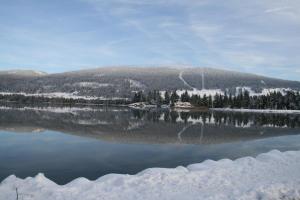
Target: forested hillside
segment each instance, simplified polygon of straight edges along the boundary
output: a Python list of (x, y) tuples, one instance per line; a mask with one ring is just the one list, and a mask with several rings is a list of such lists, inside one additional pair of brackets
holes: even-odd
[(212, 89), (220, 89), (235, 94), (237, 88), (248, 87), (256, 92), (260, 92), (265, 88), (288, 88), (296, 90), (300, 90), (300, 82), (283, 80), (250, 74), (209, 68), (185, 68), (163, 67), (104, 67), (93, 69), (69, 72), (65, 73), (51, 74), (47, 74), (39, 72), (36, 73), (28, 71), (15, 70), (13, 73), (8, 71), (0, 73), (0, 92), (10, 92), (14, 93), (18, 92), (33, 93), (56, 93), (54, 92), (71, 93), (80, 96), (115, 97), (131, 97), (134, 91), (148, 91), (153, 90), (168, 91), (177, 90)]

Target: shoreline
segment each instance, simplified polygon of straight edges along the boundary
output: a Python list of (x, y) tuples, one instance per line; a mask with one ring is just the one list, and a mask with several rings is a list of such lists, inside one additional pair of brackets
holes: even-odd
[(24, 103), (8, 101), (0, 101), (0, 107), (14, 108), (14, 106), (18, 108), (33, 108), (31, 109), (38, 108), (95, 108), (112, 107), (127, 108), (135, 110), (139, 110), (143, 111), (148, 110), (162, 110), (189, 112), (206, 112), (210, 111), (217, 112), (225, 112), (254, 113), (258, 113), (281, 114), (300, 114), (300, 110), (283, 110), (261, 109), (249, 109), (221, 108), (213, 108), (191, 107), (172, 107), (164, 108), (156, 107), (153, 105), (144, 108), (140, 107), (134, 107), (129, 104), (105, 104), (83, 103), (78, 103), (72, 104), (62, 103), (58, 103), (44, 102), (36, 104), (28, 103)]
[(266, 113), (283, 114), (300, 114), (300, 110), (279, 110), (263, 109), (240, 109), (224, 108), (211, 108), (208, 110), (212, 111), (225, 112), (233, 112), (250, 113)]

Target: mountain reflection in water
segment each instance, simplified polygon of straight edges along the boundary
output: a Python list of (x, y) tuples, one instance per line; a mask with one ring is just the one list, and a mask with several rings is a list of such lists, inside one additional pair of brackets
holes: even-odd
[(0, 129), (9, 131), (20, 132), (40, 132), (44, 130), (50, 130), (87, 137), (118, 143), (136, 143), (159, 144), (167, 143), (172, 144), (211, 144), (250, 140), (262, 138), (294, 134), (298, 134), (300, 126), (300, 115), (277, 114), (255, 113), (237, 113), (215, 112), (196, 112), (180, 111), (158, 110), (147, 111), (139, 110), (134, 110), (127, 108), (106, 107), (96, 108), (84, 108), (64, 107), (60, 108), (46, 107), (1, 107), (0, 112)]

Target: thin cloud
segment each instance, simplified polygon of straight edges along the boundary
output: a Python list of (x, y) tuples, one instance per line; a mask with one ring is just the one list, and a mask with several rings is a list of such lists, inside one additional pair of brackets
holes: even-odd
[(190, 25), (190, 29), (195, 33), (195, 35), (199, 37), (204, 41), (208, 43), (210, 43), (217, 39), (216, 35), (222, 30), (222, 26), (218, 25), (207, 24), (197, 23), (198, 24), (194, 24)]
[(230, 35), (225, 36), (225, 38), (232, 39), (239, 41), (239, 43), (243, 43), (243, 44), (247, 45), (255, 43), (277, 43), (284, 42), (288, 39), (281, 37), (283, 38), (277, 37), (279, 36), (274, 36), (262, 34), (260, 34), (238, 33), (240, 34)]
[(278, 7), (276, 8), (268, 9), (263, 12), (267, 13), (275, 13), (283, 11), (290, 9), (290, 7)]

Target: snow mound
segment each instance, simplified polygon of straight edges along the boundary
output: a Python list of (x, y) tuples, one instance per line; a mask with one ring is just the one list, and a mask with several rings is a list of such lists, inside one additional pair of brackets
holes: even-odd
[(216, 161), (208, 160), (202, 163), (189, 165), (188, 167), (179, 167), (171, 169), (157, 168), (153, 168), (145, 170), (135, 175), (126, 175), (110, 174), (93, 181), (83, 178), (79, 178), (63, 186), (58, 185), (46, 178), (42, 173), (33, 178), (20, 179), (12, 175), (5, 179), (0, 185), (0, 199), (12, 200), (16, 200), (16, 187), (18, 191), (19, 199), (68, 200), (82, 200), (107, 199), (111, 200), (118, 199), (141, 199), (145, 200), (152, 199), (179, 199), (245, 199), (300, 199), (300, 151), (281, 152), (274, 150), (265, 154), (261, 154), (255, 158), (249, 157), (241, 158), (233, 161), (228, 159)]

